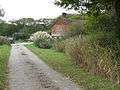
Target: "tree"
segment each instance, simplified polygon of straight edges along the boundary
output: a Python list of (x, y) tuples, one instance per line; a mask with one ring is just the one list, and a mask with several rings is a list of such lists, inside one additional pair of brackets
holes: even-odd
[(24, 18), (17, 20), (9, 21), (9, 23), (6, 22), (2, 20), (0, 20), (0, 35), (5, 36), (10, 36), (8, 37), (16, 36), (16, 37), (20, 35), (20, 39), (22, 36), (22, 39), (27, 39), (31, 36), (30, 35), (38, 31), (48, 31), (50, 28), (51, 22), (52, 24), (53, 19), (44, 19), (46, 18), (43, 19), (35, 20), (32, 18)]
[(115, 13), (113, 14), (120, 18), (120, 0), (58, 0), (54, 3), (57, 5), (61, 7), (63, 7), (69, 9), (82, 10), (86, 10), (87, 12), (91, 12), (97, 14), (98, 14), (102, 11), (104, 10), (107, 11), (112, 11), (112, 13)]
[[(120, 56), (120, 49), (119, 51), (120, 45), (120, 23), (120, 0), (58, 0), (54, 3), (57, 5), (61, 7), (63, 7), (69, 9), (73, 9), (78, 11), (81, 10), (87, 13), (88, 17), (86, 21), (87, 23), (85, 29), (90, 31), (89, 36), (95, 38), (90, 41), (94, 47), (94, 44), (99, 45), (97, 46), (101, 47), (105, 49), (109, 49), (110, 51), (108, 52), (112, 52), (112, 56), (111, 54), (110, 56), (112, 60), (112, 63), (115, 68), (116, 71), (114, 72), (117, 72), (115, 76), (112, 79), (118, 83), (120, 84), (120, 67), (119, 69), (120, 63), (120, 59), (119, 54)], [(99, 50), (98, 48), (96, 51)]]
[(21, 37), (22, 35), (24, 39), (28, 39), (30, 35), (38, 31), (48, 31), (53, 20), (52, 19), (48, 19), (42, 18), (44, 19), (35, 20), (32, 18), (22, 18), (22, 19), (11, 21), (12, 24), (15, 25), (16, 29), (15, 35), (17, 33), (19, 34), (15, 36), (18, 36), (20, 34)]
[[(101, 24), (101, 26), (105, 26), (106, 30), (108, 31), (107, 29), (111, 28), (113, 32), (114, 31), (115, 31), (117, 35), (116, 36), (120, 38), (120, 24), (119, 26), (120, 18), (120, 0), (58, 0), (54, 3), (57, 5), (64, 8), (69, 9), (73, 9), (78, 11), (82, 11), (86, 13), (90, 16), (94, 16), (96, 22), (99, 26), (101, 28), (99, 24)], [(108, 20), (106, 18), (108, 18), (109, 22), (108, 22), (104, 20)], [(103, 16), (105, 19), (102, 19)], [(100, 23), (103, 22), (105, 23)], [(92, 25), (95, 26), (97, 25)]]
[(4, 9), (2, 8), (0, 8), (0, 17), (3, 17), (5, 13)]

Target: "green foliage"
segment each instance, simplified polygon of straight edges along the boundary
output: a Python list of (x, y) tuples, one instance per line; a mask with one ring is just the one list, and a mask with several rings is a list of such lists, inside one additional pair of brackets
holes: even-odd
[(80, 67), (84, 67), (83, 64), (85, 64), (84, 55), (83, 50), (84, 52), (83, 47), (84, 49), (84, 43), (80, 37), (74, 38), (76, 37), (69, 39), (68, 39), (64, 42), (66, 42), (65, 51), (68, 56), (78, 65), (79, 64), (82, 66)]
[(115, 3), (120, 1), (116, 0), (103, 0), (105, 1), (101, 0), (58, 0), (54, 3), (57, 5), (61, 7), (65, 7), (64, 8), (77, 10), (84, 13), (87, 12), (94, 15), (95, 16), (97, 16), (102, 13), (100, 12), (103, 10), (107, 11), (111, 11), (113, 9), (111, 8), (115, 6), (113, 5), (114, 1)]
[[(96, 20), (94, 16), (88, 16), (86, 21), (85, 22), (85, 27), (84, 31), (88, 34), (90, 33), (91, 34), (97, 31), (95, 27), (96, 25), (95, 26)], [(95, 29), (94, 30), (94, 28), (95, 28)]]
[(53, 48), (58, 51), (61, 52), (65, 52), (65, 42), (63, 40), (55, 39), (54, 41)]
[(64, 37), (67, 38), (76, 36), (81, 35), (81, 37), (84, 33), (85, 35), (84, 30), (84, 25), (83, 20), (77, 20), (73, 22), (72, 22), (69, 27), (69, 31), (66, 33)]
[(22, 33), (14, 33), (13, 36), (15, 40), (23, 40), (24, 41), (28, 39), (30, 35)]
[[(119, 62), (120, 56), (119, 58), (120, 52), (119, 53), (120, 43), (120, 24), (119, 26), (120, 18), (120, 11), (119, 13), (120, 7), (120, 1), (118, 0), (57, 0), (56, 3), (59, 6), (70, 9), (80, 10), (84, 13), (85, 17), (84, 22), (86, 23), (85, 24), (82, 29), (80, 26), (81, 26), (78, 22), (78, 26), (73, 25), (69, 33), (68, 32), (69, 37), (73, 37), (71, 38), (66, 40), (65, 51), (74, 61), (86, 70), (94, 74), (98, 74), (108, 78), (111, 80), (117, 82), (115, 83), (120, 83), (120, 67), (119, 69), (120, 64)], [(78, 37), (74, 37), (81, 35), (80, 31), (84, 32), (86, 36), (82, 37), (83, 38)]]
[[(120, 58), (119, 54), (120, 56), (120, 40), (117, 26), (115, 24), (114, 19), (110, 14), (106, 13), (102, 13), (102, 14), (96, 17), (92, 15), (90, 16), (86, 15), (85, 18), (86, 18), (83, 23), (80, 19), (81, 23), (76, 20), (76, 22), (77, 23), (72, 23), (70, 26), (70, 31), (64, 36), (67, 37), (67, 40), (59, 41), (56, 44), (57, 50), (66, 52), (67, 56), (68, 54), (74, 62), (82, 68), (84, 68), (87, 72), (88, 70), (91, 74), (95, 74), (100, 75), (109, 79), (117, 83), (120, 83), (120, 71), (119, 67), (120, 63), (119, 62)], [(85, 26), (84, 24), (85, 22)]]
[(0, 20), (0, 35), (5, 36), (12, 37), (16, 40), (22, 39), (23, 40), (29, 39), (30, 35), (38, 31), (48, 31), (50, 28), (51, 23), (53, 22), (53, 19), (43, 19), (35, 20), (31, 18), (23, 18), (21, 19), (12, 21), (6, 22), (2, 20)]
[(0, 90), (5, 90), (7, 86), (7, 79), (6, 81), (7, 77), (7, 65), (8, 59), (10, 52), (10, 47), (6, 45), (0, 45)]
[(41, 24), (42, 20), (41, 22), (33, 19), (31, 18), (23, 18), (15, 21), (13, 21), (11, 22), (17, 26), (15, 26), (18, 30), (18, 31), (14, 33), (15, 38), (16, 40), (20, 39), (25, 40), (29, 38), (31, 34), (32, 34), (38, 31), (43, 31), (43, 29), (44, 27), (45, 29), (44, 24)]
[(99, 17), (89, 16), (88, 17), (85, 23), (86, 25), (85, 30), (86, 28), (86, 33), (92, 32), (91, 33), (102, 31), (108, 31), (108, 33), (112, 31), (116, 31), (116, 26), (113, 19), (112, 20), (112, 16), (108, 14), (103, 14), (101, 15), (97, 16)]
[(12, 37), (13, 33), (17, 32), (16, 25), (8, 23), (2, 20), (0, 20), (0, 35), (3, 36), (7, 36)]
[(120, 89), (120, 85), (117, 85), (106, 79), (102, 77), (96, 75), (92, 75), (87, 72), (86, 72), (82, 69), (77, 66), (74, 65), (69, 58), (70, 57), (67, 57), (64, 53), (56, 52), (55, 50), (49, 49), (42, 49), (38, 48), (33, 45), (28, 45), (26, 46), (41, 58), (51, 67), (55, 70), (61, 73), (64, 73), (62, 74), (69, 78), (76, 83), (81, 86), (86, 90), (118, 90)]
[[(89, 14), (87, 15), (92, 16), (92, 21), (90, 21), (88, 25), (92, 26), (92, 29), (86, 29), (89, 30), (94, 30), (92, 31), (100, 30), (109, 31), (113, 30), (111, 31), (116, 31), (116, 34), (117, 32), (119, 39), (120, 33), (119, 35), (120, 31), (120, 24), (119, 26), (120, 18), (120, 10), (119, 12), (120, 8), (120, 1), (118, 0), (58, 0), (54, 3), (57, 5), (65, 8), (78, 10), (79, 12), (79, 10), (85, 14)], [(88, 22), (90, 20), (89, 18)], [(90, 23), (91, 22), (93, 23)]]
[(115, 44), (113, 44), (106, 46), (107, 47), (101, 45), (102, 43), (102, 41), (100, 45), (100, 41), (102, 40), (96, 39), (98, 41), (92, 40), (91, 42), (91, 38), (92, 38), (94, 37), (89, 37), (89, 39), (87, 38), (81, 39), (81, 37), (73, 37), (75, 38), (71, 38), (66, 40), (65, 51), (74, 62), (82, 68), (83, 68), (88, 71), (92, 74), (97, 74), (105, 77), (117, 83), (119, 83), (120, 79), (120, 74), (119, 74), (120, 72), (119, 67), (120, 63), (119, 62), (120, 56), (117, 56), (120, 54), (119, 49), (120, 48), (119, 41), (115, 42)]
[(70, 20), (78, 20), (82, 19), (82, 15), (78, 14), (74, 14), (76, 15), (69, 15), (67, 18)]

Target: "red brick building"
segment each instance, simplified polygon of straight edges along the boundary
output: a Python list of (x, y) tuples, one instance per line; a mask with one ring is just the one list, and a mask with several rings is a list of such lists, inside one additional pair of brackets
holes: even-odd
[(64, 12), (63, 15), (58, 18), (54, 23), (54, 25), (53, 23), (51, 30), (52, 28), (52, 34), (51, 32), (52, 37), (60, 37), (65, 35), (63, 34), (69, 30), (69, 20), (66, 19), (66, 14)]

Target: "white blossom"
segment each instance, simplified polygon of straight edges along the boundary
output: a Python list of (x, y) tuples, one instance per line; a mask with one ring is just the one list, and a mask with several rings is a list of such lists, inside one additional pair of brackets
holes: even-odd
[(30, 36), (30, 40), (33, 41), (35, 41), (39, 39), (48, 39), (49, 42), (49, 39), (52, 39), (52, 36), (47, 33), (48, 32), (43, 31), (39, 31)]

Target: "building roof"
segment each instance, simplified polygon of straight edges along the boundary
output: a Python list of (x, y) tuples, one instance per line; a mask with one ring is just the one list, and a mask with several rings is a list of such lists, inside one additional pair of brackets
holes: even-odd
[[(60, 24), (58, 22), (61, 20), (65, 21), (62, 23), (69, 26), (68, 27), (71, 25), (83, 25), (83, 22), (86, 20), (78, 19), (76, 19), (76, 17), (74, 19), (74, 15), (70, 15), (66, 16), (67, 15), (63, 15), (59, 17), (58, 17), (53, 23), (51, 27), (52, 27), (57, 24)], [(52, 32), (52, 36), (57, 36), (55, 37), (62, 36), (61, 33), (55, 33), (53, 30)], [(78, 15), (77, 17), (78, 18)], [(61, 25), (62, 25), (62, 24), (61, 23)]]

